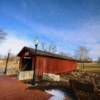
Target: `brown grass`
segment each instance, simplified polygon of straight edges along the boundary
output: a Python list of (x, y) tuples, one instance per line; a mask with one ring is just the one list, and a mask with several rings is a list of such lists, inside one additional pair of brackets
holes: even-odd
[[(12, 68), (19, 69), (19, 64), (14, 61), (9, 61), (8, 64), (8, 68)], [(0, 67), (2, 67), (2, 68), (6, 66), (6, 61), (1, 61), (0, 63)]]
[(100, 64), (96, 63), (86, 63), (84, 64), (84, 68), (83, 70), (83, 65), (79, 63), (78, 66), (79, 70), (91, 72), (95, 72), (100, 73)]

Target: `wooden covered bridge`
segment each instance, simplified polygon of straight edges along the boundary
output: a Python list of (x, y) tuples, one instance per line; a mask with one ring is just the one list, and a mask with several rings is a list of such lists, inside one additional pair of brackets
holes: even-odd
[[(44, 72), (45, 73), (60, 74), (73, 71), (76, 70), (77, 64), (77, 60), (74, 59), (70, 57), (60, 55), (51, 53), (50, 52), (40, 51), (42, 50), (37, 50), (37, 54), (36, 67), (36, 72), (38, 76), (42, 76)], [(25, 71), (29, 71), (34, 69), (34, 62), (35, 64), (34, 60), (35, 62), (34, 56), (35, 58), (35, 49), (27, 47), (25, 47), (19, 52), (18, 56), (20, 57), (20, 70)]]

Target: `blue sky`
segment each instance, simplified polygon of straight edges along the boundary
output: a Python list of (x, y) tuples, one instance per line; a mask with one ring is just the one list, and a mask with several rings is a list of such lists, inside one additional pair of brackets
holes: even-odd
[(40, 41), (42, 41), (55, 44), (57, 46), (58, 52), (62, 52), (69, 53), (73, 56), (76, 50), (79, 46), (83, 46), (87, 47), (90, 51), (89, 53), (90, 57), (94, 58), (94, 59), (100, 56), (100, 0), (0, 0), (0, 28), (1, 28), (8, 33), (7, 40), (3, 42), (0, 46), (0, 52), (5, 55), (10, 48), (13, 53), (17, 54), (20, 49), (24, 46), (32, 46), (34, 47), (33, 43), (33, 39), (37, 36)]

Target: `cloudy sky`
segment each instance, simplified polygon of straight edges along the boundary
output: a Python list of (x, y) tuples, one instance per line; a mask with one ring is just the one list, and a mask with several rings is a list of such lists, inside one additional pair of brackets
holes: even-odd
[(58, 52), (62, 52), (69, 53), (73, 56), (76, 50), (79, 46), (84, 46), (88, 48), (90, 57), (94, 58), (95, 59), (100, 56), (100, 0), (0, 0), (0, 28), (7, 32), (8, 34), (5, 41), (0, 44), (0, 54), (7, 54), (8, 49), (9, 50), (13, 53), (17, 54), (22, 47), (25, 46), (29, 46), (34, 47), (34, 46), (33, 42), (34, 38), (38, 37), (39, 41), (47, 42), (48, 43), (55, 44), (57, 47)]

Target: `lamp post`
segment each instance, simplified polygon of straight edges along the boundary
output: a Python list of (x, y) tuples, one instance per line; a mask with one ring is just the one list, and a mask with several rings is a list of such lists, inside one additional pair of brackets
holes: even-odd
[(34, 68), (33, 80), (32, 79), (32, 84), (35, 85), (36, 81), (36, 67), (37, 63), (36, 65), (37, 59), (37, 50), (38, 44), (38, 40), (35, 40), (34, 42), (35, 46), (34, 57), (34, 65), (32, 66), (34, 66), (33, 70)]
[(7, 72), (8, 63), (10, 55), (10, 49), (8, 52), (8, 56), (7, 57), (5, 69), (4, 74), (8, 73)]

